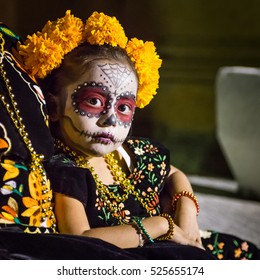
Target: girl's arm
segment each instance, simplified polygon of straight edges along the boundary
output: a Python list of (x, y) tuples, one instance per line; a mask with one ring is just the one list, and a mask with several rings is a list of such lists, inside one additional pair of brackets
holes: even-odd
[(181, 171), (173, 166), (171, 166), (170, 172), (167, 179), (163, 190), (160, 197), (162, 211), (169, 213), (174, 215), (174, 222), (187, 234), (189, 238), (201, 244), (201, 240), (199, 232), (199, 227), (197, 221), (197, 209), (195, 204), (193, 200), (185, 196), (181, 196), (178, 200), (176, 204), (176, 208), (173, 214), (172, 200), (175, 195), (183, 191), (187, 191), (193, 193), (192, 187), (186, 175)]
[[(131, 224), (127, 225), (110, 226), (106, 227), (90, 228), (89, 222), (83, 205), (80, 201), (62, 194), (55, 193), (55, 211), (59, 232), (65, 234), (83, 235), (84, 236), (98, 238), (122, 248), (131, 248), (139, 246), (139, 237), (135, 228)], [(152, 239), (155, 239), (167, 233), (169, 229), (168, 221), (164, 217), (158, 216), (153, 216), (142, 220), (142, 224)], [(175, 241), (182, 244), (187, 244), (197, 246), (197, 244), (191, 240), (189, 240), (183, 232), (176, 226), (174, 236), (171, 241)]]

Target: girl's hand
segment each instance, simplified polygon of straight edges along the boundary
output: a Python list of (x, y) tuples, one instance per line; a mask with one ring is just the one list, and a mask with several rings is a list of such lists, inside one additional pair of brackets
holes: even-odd
[(175, 224), (181, 228), (187, 237), (188, 238), (196, 242), (202, 246), (198, 223), (197, 220), (197, 216), (196, 212), (192, 211), (192, 209), (188, 209), (187, 207), (180, 207), (180, 209), (179, 207), (175, 213), (174, 218), (174, 220)]
[(201, 240), (190, 238), (188, 234), (182, 230), (179, 226), (175, 224), (174, 230), (174, 234), (171, 240), (168, 241), (170, 241), (184, 245), (189, 245), (197, 247), (201, 249), (205, 250), (201, 243)]

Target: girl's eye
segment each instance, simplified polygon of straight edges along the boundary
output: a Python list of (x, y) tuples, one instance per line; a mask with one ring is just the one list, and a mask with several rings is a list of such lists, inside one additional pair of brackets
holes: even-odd
[(93, 106), (94, 107), (103, 107), (104, 105), (102, 101), (98, 98), (92, 97), (94, 98), (85, 99), (84, 101)]
[(126, 123), (130, 123), (132, 120), (136, 105), (136, 103), (134, 99), (124, 98), (120, 98), (116, 104), (116, 112), (117, 116), (121, 122)]
[(107, 102), (107, 95), (100, 93), (100, 88), (90, 87), (86, 87), (79, 91), (73, 97), (73, 103), (76, 108), (76, 109), (82, 113), (87, 113), (91, 114), (96, 115), (100, 114), (104, 109)]
[(120, 104), (118, 107), (118, 109), (121, 113), (125, 114), (129, 114), (132, 113), (132, 109), (129, 105), (125, 104)]

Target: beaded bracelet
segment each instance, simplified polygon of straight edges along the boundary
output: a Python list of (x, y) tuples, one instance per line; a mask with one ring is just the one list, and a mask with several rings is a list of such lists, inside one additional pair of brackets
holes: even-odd
[(145, 240), (142, 233), (138, 233), (139, 241), (139, 245), (137, 246), (142, 247), (143, 247), (145, 243)]
[(174, 233), (174, 222), (171, 216), (172, 215), (170, 215), (166, 213), (163, 213), (159, 215), (167, 219), (169, 227), (169, 228), (168, 232), (164, 235), (161, 236), (156, 239), (160, 241), (166, 240), (169, 240), (173, 237)]
[(182, 197), (183, 196), (185, 196), (191, 199), (195, 204), (197, 211), (197, 216), (199, 212), (199, 206), (197, 198), (192, 192), (185, 191), (181, 191), (183, 192), (178, 193), (173, 197), (172, 202), (173, 211), (177, 210), (176, 209), (176, 206), (178, 199)]
[[(154, 243), (154, 240), (153, 240), (145, 229), (142, 223), (142, 219), (138, 217), (134, 217), (133, 220), (139, 228), (141, 231), (141, 232), (150, 243)], [(140, 239), (140, 236), (139, 237)]]
[(142, 231), (135, 221), (134, 222), (132, 225), (136, 231), (139, 239), (139, 242), (138, 247), (143, 247), (145, 244), (146, 240), (143, 233), (142, 232)]

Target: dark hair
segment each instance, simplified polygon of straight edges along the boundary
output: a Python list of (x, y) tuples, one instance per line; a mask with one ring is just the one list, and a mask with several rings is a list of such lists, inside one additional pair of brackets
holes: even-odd
[(133, 63), (130, 59), (125, 51), (119, 47), (114, 47), (110, 45), (106, 44), (102, 45), (92, 45), (88, 43), (83, 43), (65, 56), (60, 67), (54, 70), (43, 80), (39, 80), (39, 83), (42, 89), (44, 94), (51, 92), (53, 95), (57, 95), (61, 92), (63, 87), (78, 79), (80, 75), (89, 70), (92, 65), (92, 62), (98, 59), (114, 59), (124, 64), (128, 64), (135, 73), (138, 81), (138, 76), (135, 68)]

